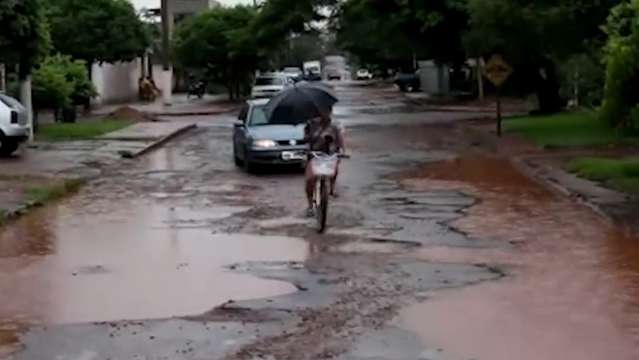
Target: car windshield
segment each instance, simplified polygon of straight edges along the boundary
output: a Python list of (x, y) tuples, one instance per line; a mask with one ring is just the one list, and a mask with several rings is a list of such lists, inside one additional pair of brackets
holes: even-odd
[(279, 85), (284, 85), (284, 79), (279, 77), (258, 77), (256, 80), (256, 86), (260, 86)]
[(249, 123), (250, 126), (257, 126), (268, 125), (269, 121), (264, 110), (264, 106), (260, 106), (255, 106), (252, 111)]
[(0, 94), (0, 101), (6, 105), (7, 106), (15, 110), (23, 110), (24, 108), (20, 102), (13, 98), (3, 94)]

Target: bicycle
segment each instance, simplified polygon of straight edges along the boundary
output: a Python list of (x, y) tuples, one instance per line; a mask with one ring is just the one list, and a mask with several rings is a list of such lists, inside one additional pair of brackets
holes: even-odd
[(317, 179), (314, 195), (314, 207), (318, 228), (320, 234), (325, 232), (329, 202), (330, 182), (336, 173), (339, 159), (344, 158), (349, 158), (349, 156), (344, 154), (328, 154), (324, 152), (313, 151), (309, 153), (311, 154), (310, 164), (313, 174)]

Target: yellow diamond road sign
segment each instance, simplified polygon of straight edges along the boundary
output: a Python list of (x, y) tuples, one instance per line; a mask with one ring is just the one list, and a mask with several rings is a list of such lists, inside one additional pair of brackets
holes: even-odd
[(498, 55), (493, 55), (487, 62), (484, 69), (484, 75), (491, 83), (497, 87), (499, 87), (509, 78), (513, 71), (512, 67), (504, 60), (502, 56)]

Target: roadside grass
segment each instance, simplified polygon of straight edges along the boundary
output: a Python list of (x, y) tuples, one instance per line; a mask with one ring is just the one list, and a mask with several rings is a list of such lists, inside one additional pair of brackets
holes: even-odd
[[(10, 221), (18, 217), (23, 215), (32, 208), (42, 206), (74, 194), (87, 182), (83, 179), (75, 179), (55, 180), (31, 177), (27, 177), (22, 178), (23, 184), (16, 184), (23, 197), (22, 203), (23, 207), (19, 210), (15, 212), (9, 212), (0, 208), (0, 227), (4, 226)], [(11, 181), (20, 181), (21, 177), (17, 176)]]
[(567, 170), (587, 179), (600, 182), (605, 185), (611, 188), (632, 194), (639, 195), (639, 158), (612, 159), (608, 158), (578, 158), (569, 162), (566, 166)]
[(99, 121), (89, 121), (73, 123), (65, 123), (45, 124), (40, 126), (36, 135), (37, 140), (50, 141), (81, 140), (91, 139), (105, 134), (114, 131), (124, 128), (133, 124), (132, 122), (126, 120), (116, 119), (107, 119)]
[(27, 187), (25, 190), (25, 194), (28, 202), (38, 205), (42, 205), (52, 201), (56, 201), (76, 192), (84, 185), (85, 181), (81, 179), (68, 179), (50, 184)]
[(530, 116), (507, 119), (503, 124), (507, 132), (519, 134), (531, 140), (538, 145), (545, 148), (561, 148), (572, 147), (639, 144), (639, 137), (630, 137), (617, 130), (611, 128), (597, 117), (596, 112), (567, 112), (546, 116)]

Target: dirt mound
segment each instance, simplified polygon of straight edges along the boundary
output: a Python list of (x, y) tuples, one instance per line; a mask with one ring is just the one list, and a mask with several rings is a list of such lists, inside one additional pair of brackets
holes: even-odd
[(117, 109), (108, 115), (114, 118), (136, 122), (140, 122), (155, 121), (155, 120), (151, 115), (147, 114), (128, 106), (124, 106)]

